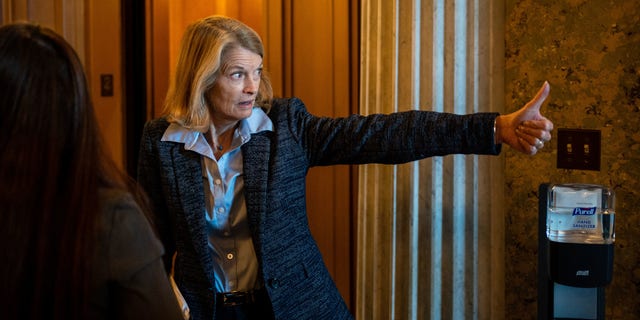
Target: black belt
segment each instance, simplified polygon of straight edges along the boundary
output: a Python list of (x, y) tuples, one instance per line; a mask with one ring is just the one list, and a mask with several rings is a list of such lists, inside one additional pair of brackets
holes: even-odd
[(217, 293), (216, 296), (218, 304), (219, 303), (223, 306), (230, 306), (247, 305), (254, 304), (258, 299), (262, 299), (266, 294), (264, 286), (263, 288), (257, 290), (245, 291), (237, 291)]

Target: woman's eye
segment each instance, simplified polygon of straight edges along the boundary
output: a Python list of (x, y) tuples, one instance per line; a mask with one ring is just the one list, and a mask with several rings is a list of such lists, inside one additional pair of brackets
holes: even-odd
[(243, 73), (241, 72), (233, 72), (235, 73), (231, 73), (230, 77), (233, 79), (241, 79), (243, 77)]
[(258, 70), (254, 71), (254, 75), (253, 76), (254, 80), (256, 80), (260, 79), (262, 73), (262, 69), (256, 69)]

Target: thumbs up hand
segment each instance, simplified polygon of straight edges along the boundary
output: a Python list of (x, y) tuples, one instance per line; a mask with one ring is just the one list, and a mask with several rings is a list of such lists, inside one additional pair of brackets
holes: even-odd
[(504, 143), (517, 150), (525, 154), (534, 155), (551, 139), (551, 132), (554, 124), (540, 113), (540, 108), (547, 97), (550, 90), (549, 82), (545, 82), (538, 92), (535, 97), (519, 110), (510, 114), (498, 116), (496, 123), (495, 143)]

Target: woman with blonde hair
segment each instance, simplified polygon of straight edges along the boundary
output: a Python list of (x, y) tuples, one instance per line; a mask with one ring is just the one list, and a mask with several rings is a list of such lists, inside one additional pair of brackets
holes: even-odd
[(519, 111), (506, 115), (483, 113), (464, 115), (419, 111), (336, 118), (317, 117), (308, 112), (303, 102), (295, 98), (273, 99), (269, 81), (263, 69), (264, 50), (260, 39), (254, 31), (239, 21), (227, 17), (213, 16), (195, 22), (187, 28), (181, 47), (175, 76), (167, 96), (163, 117), (148, 122), (144, 129), (138, 168), (138, 179), (150, 196), (160, 236), (167, 250), (166, 266), (175, 252), (175, 279), (190, 308), (194, 319), (344, 319), (352, 318), (326, 267), (308, 226), (305, 198), (305, 178), (310, 167), (326, 165), (376, 163), (394, 164), (454, 153), (495, 155), (500, 152), (502, 142), (526, 154), (535, 154), (551, 137), (552, 123), (540, 114), (539, 109), (548, 94), (549, 86), (545, 83), (536, 97)]

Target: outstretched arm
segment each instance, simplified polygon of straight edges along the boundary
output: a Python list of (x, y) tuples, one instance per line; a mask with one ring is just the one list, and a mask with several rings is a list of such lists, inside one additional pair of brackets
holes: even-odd
[(550, 88), (548, 82), (545, 82), (535, 97), (519, 110), (510, 114), (498, 116), (495, 123), (496, 131), (496, 143), (504, 143), (515, 149), (525, 154), (534, 155), (545, 145), (543, 144), (551, 139), (551, 132), (554, 124), (540, 113), (540, 107), (548, 96)]

